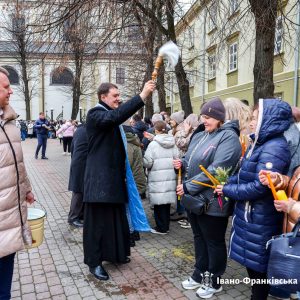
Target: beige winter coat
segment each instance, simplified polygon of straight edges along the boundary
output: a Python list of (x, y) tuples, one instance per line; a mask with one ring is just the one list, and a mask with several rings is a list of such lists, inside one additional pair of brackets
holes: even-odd
[(19, 173), (19, 181), (22, 217), (24, 223), (26, 224), (27, 220), (27, 213), (26, 194), (32, 190), (27, 175), (23, 159), (20, 136), (20, 131), (15, 124), (16, 114), (10, 106), (6, 106), (3, 110), (4, 114), (0, 118), (0, 257), (6, 256), (24, 248), (18, 200), (17, 175), (14, 156), (10, 145), (4, 131), (5, 131), (11, 143), (16, 155), (17, 166)]

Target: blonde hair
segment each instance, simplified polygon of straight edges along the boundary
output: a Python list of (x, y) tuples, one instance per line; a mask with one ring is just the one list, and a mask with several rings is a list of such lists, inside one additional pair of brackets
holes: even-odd
[(225, 109), (226, 115), (225, 119), (228, 120), (238, 120), (239, 122), (239, 126), (241, 133), (247, 131), (248, 131), (248, 127), (251, 120), (252, 112), (251, 108), (245, 104), (237, 98), (226, 98), (223, 102)]

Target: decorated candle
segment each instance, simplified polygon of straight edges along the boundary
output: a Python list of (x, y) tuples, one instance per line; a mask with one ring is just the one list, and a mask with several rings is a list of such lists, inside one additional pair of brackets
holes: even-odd
[[(181, 167), (178, 171), (178, 185), (180, 185), (182, 180), (182, 172)], [(179, 194), (178, 196), (178, 201), (182, 200), (181, 199), (181, 197)]]
[[(274, 185), (272, 181), (269, 173), (266, 174), (268, 180), (269, 186), (272, 192), (274, 199), (274, 200), (278, 200), (278, 195), (277, 197), (276, 191)], [(266, 164), (266, 168), (268, 169), (272, 169), (273, 165), (271, 162), (267, 162)]]

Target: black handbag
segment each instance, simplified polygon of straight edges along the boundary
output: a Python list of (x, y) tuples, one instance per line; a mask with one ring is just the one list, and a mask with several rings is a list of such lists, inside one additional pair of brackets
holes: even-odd
[(271, 285), (279, 286), (288, 291), (293, 292), (300, 291), (300, 235), (299, 231), (300, 227), (300, 218), (297, 223), (294, 227), (292, 232), (285, 234), (280, 235), (273, 238), (267, 243), (267, 248), (271, 246), (270, 250), (270, 254), (267, 273), (269, 281)]
[(185, 194), (182, 196), (181, 203), (188, 212), (191, 212), (195, 214), (200, 215), (206, 212), (207, 210), (209, 201), (201, 194), (200, 194), (193, 196), (189, 194)]

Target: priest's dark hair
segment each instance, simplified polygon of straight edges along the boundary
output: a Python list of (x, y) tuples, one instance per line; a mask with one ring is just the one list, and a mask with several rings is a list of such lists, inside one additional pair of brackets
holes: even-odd
[(98, 99), (100, 100), (101, 99), (101, 95), (106, 95), (108, 94), (110, 89), (118, 89), (118, 87), (114, 84), (107, 82), (103, 83), (101, 83), (97, 90)]

